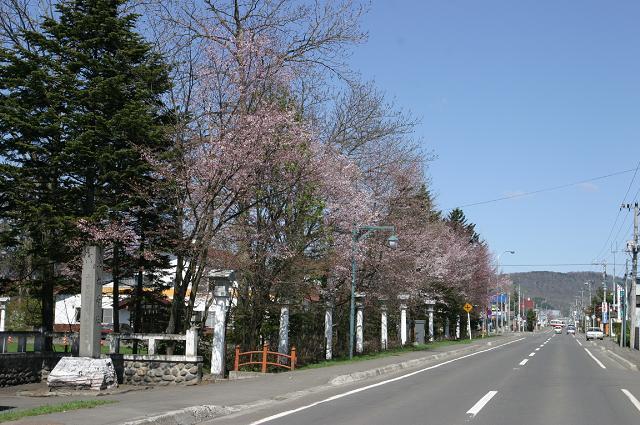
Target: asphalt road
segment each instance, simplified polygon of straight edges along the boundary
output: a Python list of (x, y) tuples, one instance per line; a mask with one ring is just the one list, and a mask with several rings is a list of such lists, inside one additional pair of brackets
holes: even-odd
[(507, 344), (494, 346), (480, 352), (427, 367), (335, 389), (208, 422), (212, 424), (278, 424), (295, 425), (345, 424), (354, 425), (387, 424), (398, 425), (429, 424), (440, 425), (459, 424), (514, 425), (619, 425), (640, 423), (640, 374), (628, 370), (602, 353), (597, 345), (585, 342), (584, 337), (544, 332)]

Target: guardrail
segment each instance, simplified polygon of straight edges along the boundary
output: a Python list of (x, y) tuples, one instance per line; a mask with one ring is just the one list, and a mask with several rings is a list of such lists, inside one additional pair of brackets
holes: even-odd
[[(294, 371), (297, 358), (296, 357), (296, 348), (292, 346), (290, 355), (284, 354), (282, 353), (269, 351), (269, 347), (267, 343), (264, 343), (262, 351), (254, 351), (240, 352), (240, 345), (236, 346), (235, 350), (234, 371), (239, 371), (239, 368), (248, 365), (261, 365), (261, 372), (266, 374), (268, 365), (280, 367)], [(268, 355), (276, 356), (276, 362), (272, 362), (268, 361)], [(261, 355), (260, 361), (253, 361), (253, 354)], [(240, 359), (243, 356), (249, 356), (249, 361), (242, 363)], [(287, 360), (289, 361), (289, 365), (280, 362), (280, 359)]]

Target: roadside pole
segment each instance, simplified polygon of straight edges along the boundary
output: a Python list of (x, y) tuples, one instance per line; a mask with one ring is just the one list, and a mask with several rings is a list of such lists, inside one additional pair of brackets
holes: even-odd
[(470, 317), (470, 313), (468, 311), (467, 313), (467, 328), (469, 339), (472, 340), (471, 327)]
[(632, 256), (632, 262), (631, 279), (629, 291), (629, 302), (627, 303), (630, 320), (630, 348), (635, 350), (636, 342), (635, 330), (637, 325), (636, 308), (636, 295), (637, 273), (638, 234), (638, 202), (632, 205), (630, 204), (623, 205), (621, 207), (629, 210), (633, 209), (634, 228), (633, 233), (633, 240), (628, 243), (628, 248), (631, 252)]

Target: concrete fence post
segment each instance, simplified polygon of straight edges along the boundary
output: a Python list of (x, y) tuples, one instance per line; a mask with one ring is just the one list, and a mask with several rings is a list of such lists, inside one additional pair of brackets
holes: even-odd
[(156, 339), (154, 338), (149, 338), (148, 341), (148, 354), (151, 355), (155, 355), (156, 353)]
[(364, 324), (364, 319), (363, 315), (364, 307), (364, 303), (365, 293), (356, 293), (356, 348), (356, 352), (359, 354), (363, 353), (364, 349), (364, 334), (363, 330)]
[(381, 308), (381, 349), (386, 351), (388, 344), (387, 320), (387, 309), (386, 305), (382, 305)]
[(333, 323), (332, 319), (333, 309), (333, 304), (330, 302), (326, 302), (325, 307), (325, 333), (324, 337), (325, 341), (325, 360), (332, 360), (332, 349)]
[(407, 309), (408, 307), (407, 302), (409, 298), (409, 294), (401, 294), (397, 297), (400, 302), (400, 339), (401, 345), (405, 345), (407, 341)]
[(197, 356), (198, 338), (198, 333), (196, 327), (191, 327), (186, 331), (185, 344), (185, 356)]
[[(286, 300), (282, 305), (280, 311), (279, 331), (278, 350), (279, 354), (288, 354), (289, 350), (289, 305)], [(280, 363), (286, 362), (286, 358), (282, 357), (279, 357)]]

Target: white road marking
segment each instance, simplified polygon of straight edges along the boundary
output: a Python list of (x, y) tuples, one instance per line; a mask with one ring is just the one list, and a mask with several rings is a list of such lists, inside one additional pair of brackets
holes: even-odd
[(606, 369), (606, 367), (586, 348), (583, 349), (588, 353), (588, 354), (601, 368)]
[(530, 359), (526, 359), (522, 360), (519, 364), (519, 365), (524, 366), (529, 360)]
[(582, 346), (582, 343), (579, 341), (576, 342), (581, 346)]
[(541, 349), (539, 347), (535, 349), (535, 351), (539, 351)]
[(529, 357), (533, 357), (535, 354), (535, 352), (533, 352), (529, 354)]
[(636, 408), (636, 409), (640, 411), (640, 402), (629, 390), (625, 389), (621, 389), (621, 390), (629, 399)]
[(481, 398), (473, 407), (466, 412), (467, 414), (472, 416), (472, 417), (476, 416), (479, 412), (497, 393), (497, 391), (489, 391), (486, 395)]
[(253, 422), (248, 425), (257, 425), (272, 421), (310, 408), (322, 404), (346, 397), (351, 395), (390, 383), (402, 380), (407, 378), (457, 361), (490, 351), (524, 340), (526, 338), (521, 338), (483, 350), (452, 359), (447, 361), (396, 377), (345, 392), (327, 398), (298, 408), (285, 411)]

